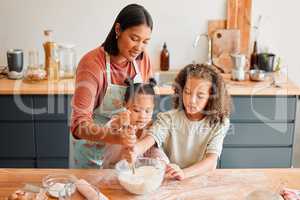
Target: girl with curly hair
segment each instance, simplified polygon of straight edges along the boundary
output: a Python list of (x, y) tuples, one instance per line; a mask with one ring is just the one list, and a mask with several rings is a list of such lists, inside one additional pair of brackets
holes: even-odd
[(141, 154), (154, 145), (162, 147), (172, 163), (167, 165), (166, 172), (166, 177), (180, 180), (197, 175), (203, 174), (216, 168), (218, 159), (221, 154), (224, 138), (229, 128), (230, 102), (230, 97), (227, 92), (223, 78), (214, 67), (203, 64), (190, 64), (183, 68), (178, 74), (175, 80), (174, 87), (175, 94), (174, 109), (169, 111), (158, 114), (157, 119), (148, 132), (149, 135), (144, 139), (136, 144), (134, 150), (131, 154), (132, 159)]

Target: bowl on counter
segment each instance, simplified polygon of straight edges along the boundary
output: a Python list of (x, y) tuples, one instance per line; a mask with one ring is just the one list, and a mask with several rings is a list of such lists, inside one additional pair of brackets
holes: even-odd
[(57, 198), (63, 197), (70, 196), (76, 191), (76, 187), (75, 183), (77, 179), (76, 178), (75, 176), (66, 174), (51, 174), (43, 178), (42, 182), (43, 186), (46, 190), (49, 196)]
[(138, 158), (134, 164), (135, 172), (132, 171), (132, 167), (131, 167), (126, 160), (122, 160), (116, 164), (115, 168), (117, 172), (119, 182), (122, 187), (126, 190), (131, 193), (141, 195), (150, 193), (154, 191), (159, 188), (163, 180), (165, 172), (165, 163), (160, 160), (149, 158)]
[(249, 77), (251, 81), (264, 81), (266, 78), (266, 72), (263, 70), (255, 69), (253, 69), (249, 71)]

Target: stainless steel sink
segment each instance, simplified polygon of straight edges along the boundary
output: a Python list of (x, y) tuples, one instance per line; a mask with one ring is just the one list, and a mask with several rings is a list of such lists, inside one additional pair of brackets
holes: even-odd
[(158, 85), (161, 86), (171, 86), (173, 83), (175, 78), (179, 71), (175, 70), (177, 71), (159, 71), (154, 73), (154, 77), (157, 82)]

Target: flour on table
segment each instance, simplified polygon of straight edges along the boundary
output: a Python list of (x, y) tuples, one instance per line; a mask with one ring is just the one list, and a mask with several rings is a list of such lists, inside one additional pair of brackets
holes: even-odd
[(246, 197), (246, 200), (284, 200), (279, 194), (266, 190), (256, 190), (252, 192)]

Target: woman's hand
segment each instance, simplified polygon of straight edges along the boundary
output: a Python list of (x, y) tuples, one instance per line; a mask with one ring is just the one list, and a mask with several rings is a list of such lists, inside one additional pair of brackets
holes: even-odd
[(168, 164), (166, 167), (165, 178), (170, 179), (183, 180), (184, 178), (184, 173), (182, 169), (177, 165), (172, 163), (173, 164)]
[(119, 130), (120, 132), (119, 131), (120, 137), (120, 144), (126, 147), (132, 147), (136, 144), (137, 140), (136, 135), (136, 127), (134, 126), (126, 126), (128, 127), (124, 127)]
[(111, 122), (110, 127), (115, 131), (120, 130), (118, 129), (124, 128), (130, 126), (130, 111), (126, 110), (127, 111), (121, 112), (113, 116)]

